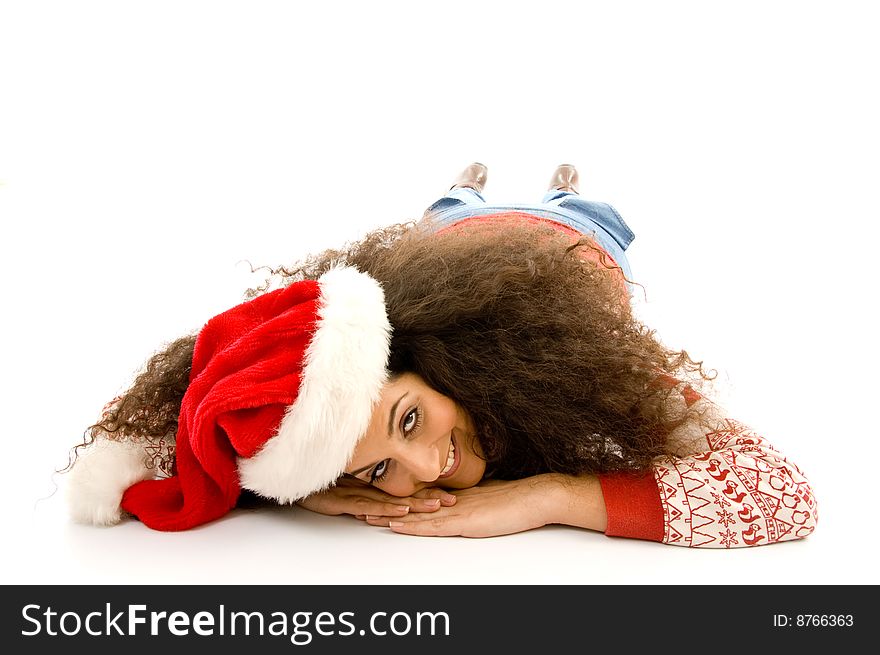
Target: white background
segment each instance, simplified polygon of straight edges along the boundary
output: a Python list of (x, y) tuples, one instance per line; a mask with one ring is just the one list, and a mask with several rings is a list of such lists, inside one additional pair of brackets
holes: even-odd
[[(762, 2), (718, 3), (242, 2), (31, 2), (0, 3), (0, 223), (2, 230), (3, 494), (6, 506), (0, 562), (3, 583), (743, 583), (880, 583), (876, 561), (877, 373), (878, 102), (876, 25), (867, 3)], [(241, 300), (244, 289), (262, 280), (247, 265), (290, 263), (310, 252), (358, 237), (375, 226), (416, 218), (475, 159), (489, 165), (488, 201), (536, 202), (557, 163), (577, 164), (584, 197), (614, 204), (638, 236), (628, 252), (635, 276), (648, 290), (640, 311), (668, 345), (685, 349), (720, 372), (718, 392), (733, 416), (753, 426), (807, 473), (820, 503), (820, 526), (806, 541), (733, 551), (704, 551), (622, 539), (559, 526), (487, 540), (405, 537), (346, 518), (323, 517), (290, 507), (240, 513), (187, 533), (164, 535), (133, 521), (107, 530), (68, 524), (52, 470), (67, 463), (68, 449), (153, 350)]]

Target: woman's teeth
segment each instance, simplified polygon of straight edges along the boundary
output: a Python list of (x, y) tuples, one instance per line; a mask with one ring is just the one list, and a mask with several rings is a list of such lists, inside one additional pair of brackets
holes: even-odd
[(446, 464), (440, 475), (445, 475), (451, 468), (454, 463), (455, 459), (455, 449), (454, 445), (450, 440), (450, 445), (448, 453), (447, 458)]

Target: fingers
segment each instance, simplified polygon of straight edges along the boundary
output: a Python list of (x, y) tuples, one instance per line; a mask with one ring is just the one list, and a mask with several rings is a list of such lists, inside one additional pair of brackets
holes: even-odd
[(453, 517), (434, 517), (436, 518), (406, 521), (407, 522), (391, 519), (387, 519), (387, 526), (395, 533), (412, 535), (417, 536), (453, 536), (461, 534), (460, 530), (456, 525)]
[(403, 522), (392, 517), (382, 516), (368, 516), (365, 517), (366, 523), (373, 526), (390, 528), (395, 532), (405, 534), (427, 536), (446, 536), (458, 533), (450, 529), (448, 518), (425, 519), (421, 519), (413, 521)]
[(363, 518), (367, 524), (379, 527), (386, 527), (402, 534), (442, 536), (460, 535), (460, 529), (456, 521), (456, 516), (447, 514), (440, 516), (432, 516), (417, 513), (402, 517), (396, 517), (367, 515)]
[(393, 517), (405, 516), (410, 510), (409, 506), (397, 503), (383, 502), (363, 497), (357, 497), (340, 501), (337, 513), (346, 513), (357, 517), (369, 515), (385, 515)]
[(454, 505), (456, 501), (456, 497), (441, 491), (436, 493), (430, 497), (414, 496), (406, 498), (394, 498), (395, 502), (383, 503), (370, 503), (368, 510), (365, 502), (364, 506), (364, 510), (359, 513), (374, 515), (399, 516), (401, 510), (389, 511), (389, 508), (394, 508), (407, 507), (410, 512), (417, 512), (426, 513), (434, 512), (443, 507), (448, 507)]
[(410, 511), (410, 507), (406, 505), (390, 503), (375, 503), (373, 508), (363, 513), (367, 515), (375, 515), (393, 517), (398, 517), (406, 515)]
[(397, 505), (393, 505), (394, 511), (373, 512), (361, 515), (368, 524), (377, 526), (388, 527), (390, 521), (392, 521), (412, 513), (424, 513), (435, 512), (441, 508), (440, 499), (411, 499), (411, 506)]
[(441, 499), (437, 498), (412, 498), (410, 501), (410, 505), (411, 511), (420, 512), (434, 512), (441, 508)]
[(388, 527), (390, 521), (395, 520), (390, 517), (380, 516), (375, 516), (367, 515), (365, 518), (366, 523), (373, 526), (382, 527)]
[(449, 507), (457, 503), (457, 498), (441, 489), (434, 488), (422, 490), (412, 497), (399, 497), (389, 496), (381, 492), (377, 492), (378, 498), (359, 494), (341, 498), (334, 502), (333, 513), (348, 513), (361, 520), (367, 520), (367, 517), (383, 517), (387, 520), (380, 524), (387, 527), (388, 520), (405, 516), (412, 513), (432, 513), (444, 507)]
[[(358, 489), (356, 496), (361, 500), (358, 501), (364, 503), (371, 500), (377, 502), (385, 503), (389, 505), (407, 505), (414, 511), (433, 511), (442, 506), (453, 506), (457, 500), (455, 496), (439, 488), (430, 488), (421, 490), (408, 497), (401, 497), (388, 494), (374, 487), (369, 487), (365, 489)], [(382, 514), (386, 512), (364, 508), (364, 514)]]
[(413, 494), (412, 498), (438, 499), (443, 507), (453, 506), (457, 501), (457, 497), (443, 489), (435, 487), (421, 490)]
[(437, 511), (442, 506), (440, 499), (402, 498), (395, 502), (390, 502), (364, 501), (360, 502), (357, 511), (358, 514), (379, 516), (386, 516), (393, 517), (405, 515), (409, 512), (419, 512), (424, 513)]

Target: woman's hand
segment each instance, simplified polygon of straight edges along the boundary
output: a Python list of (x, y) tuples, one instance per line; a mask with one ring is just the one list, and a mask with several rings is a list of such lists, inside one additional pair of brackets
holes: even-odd
[(430, 536), (490, 537), (520, 532), (540, 527), (553, 522), (560, 515), (559, 504), (565, 502), (565, 485), (561, 484), (560, 476), (548, 474), (510, 481), (485, 481), (474, 487), (452, 492), (459, 498), (453, 506), (446, 506), (431, 514), (411, 514), (393, 518), (386, 516), (366, 519), (369, 524), (390, 527), (393, 531), (403, 534)]
[(308, 496), (295, 504), (315, 512), (328, 515), (350, 514), (362, 520), (381, 519), (398, 518), (411, 513), (432, 513), (444, 506), (450, 506), (456, 503), (456, 497), (439, 488), (423, 489), (408, 497), (398, 497), (385, 493), (373, 486), (354, 478), (342, 477), (329, 490)]
[(595, 476), (573, 476), (558, 474), (545, 474), (512, 481), (485, 481), (472, 488), (453, 491), (459, 500), (453, 505), (445, 506), (431, 514), (409, 514), (398, 518), (382, 517), (367, 520), (371, 525), (386, 526), (398, 533), (425, 536), (491, 537), (525, 531), (553, 523), (575, 526), (593, 530), (606, 531), (607, 517), (600, 484)]

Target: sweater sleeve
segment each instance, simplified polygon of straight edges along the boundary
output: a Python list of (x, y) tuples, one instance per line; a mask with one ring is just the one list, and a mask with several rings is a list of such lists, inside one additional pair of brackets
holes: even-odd
[(599, 476), (608, 516), (606, 535), (645, 539), (676, 545), (693, 547), (726, 548), (760, 545), (806, 537), (814, 531), (818, 518), (817, 503), (807, 479), (797, 466), (746, 425), (722, 415), (719, 409), (687, 387), (681, 394), (688, 407), (696, 402), (707, 403), (713, 429), (703, 430), (697, 435), (677, 435), (677, 441), (690, 443), (687, 455), (658, 457), (649, 473), (638, 475), (617, 473)]

